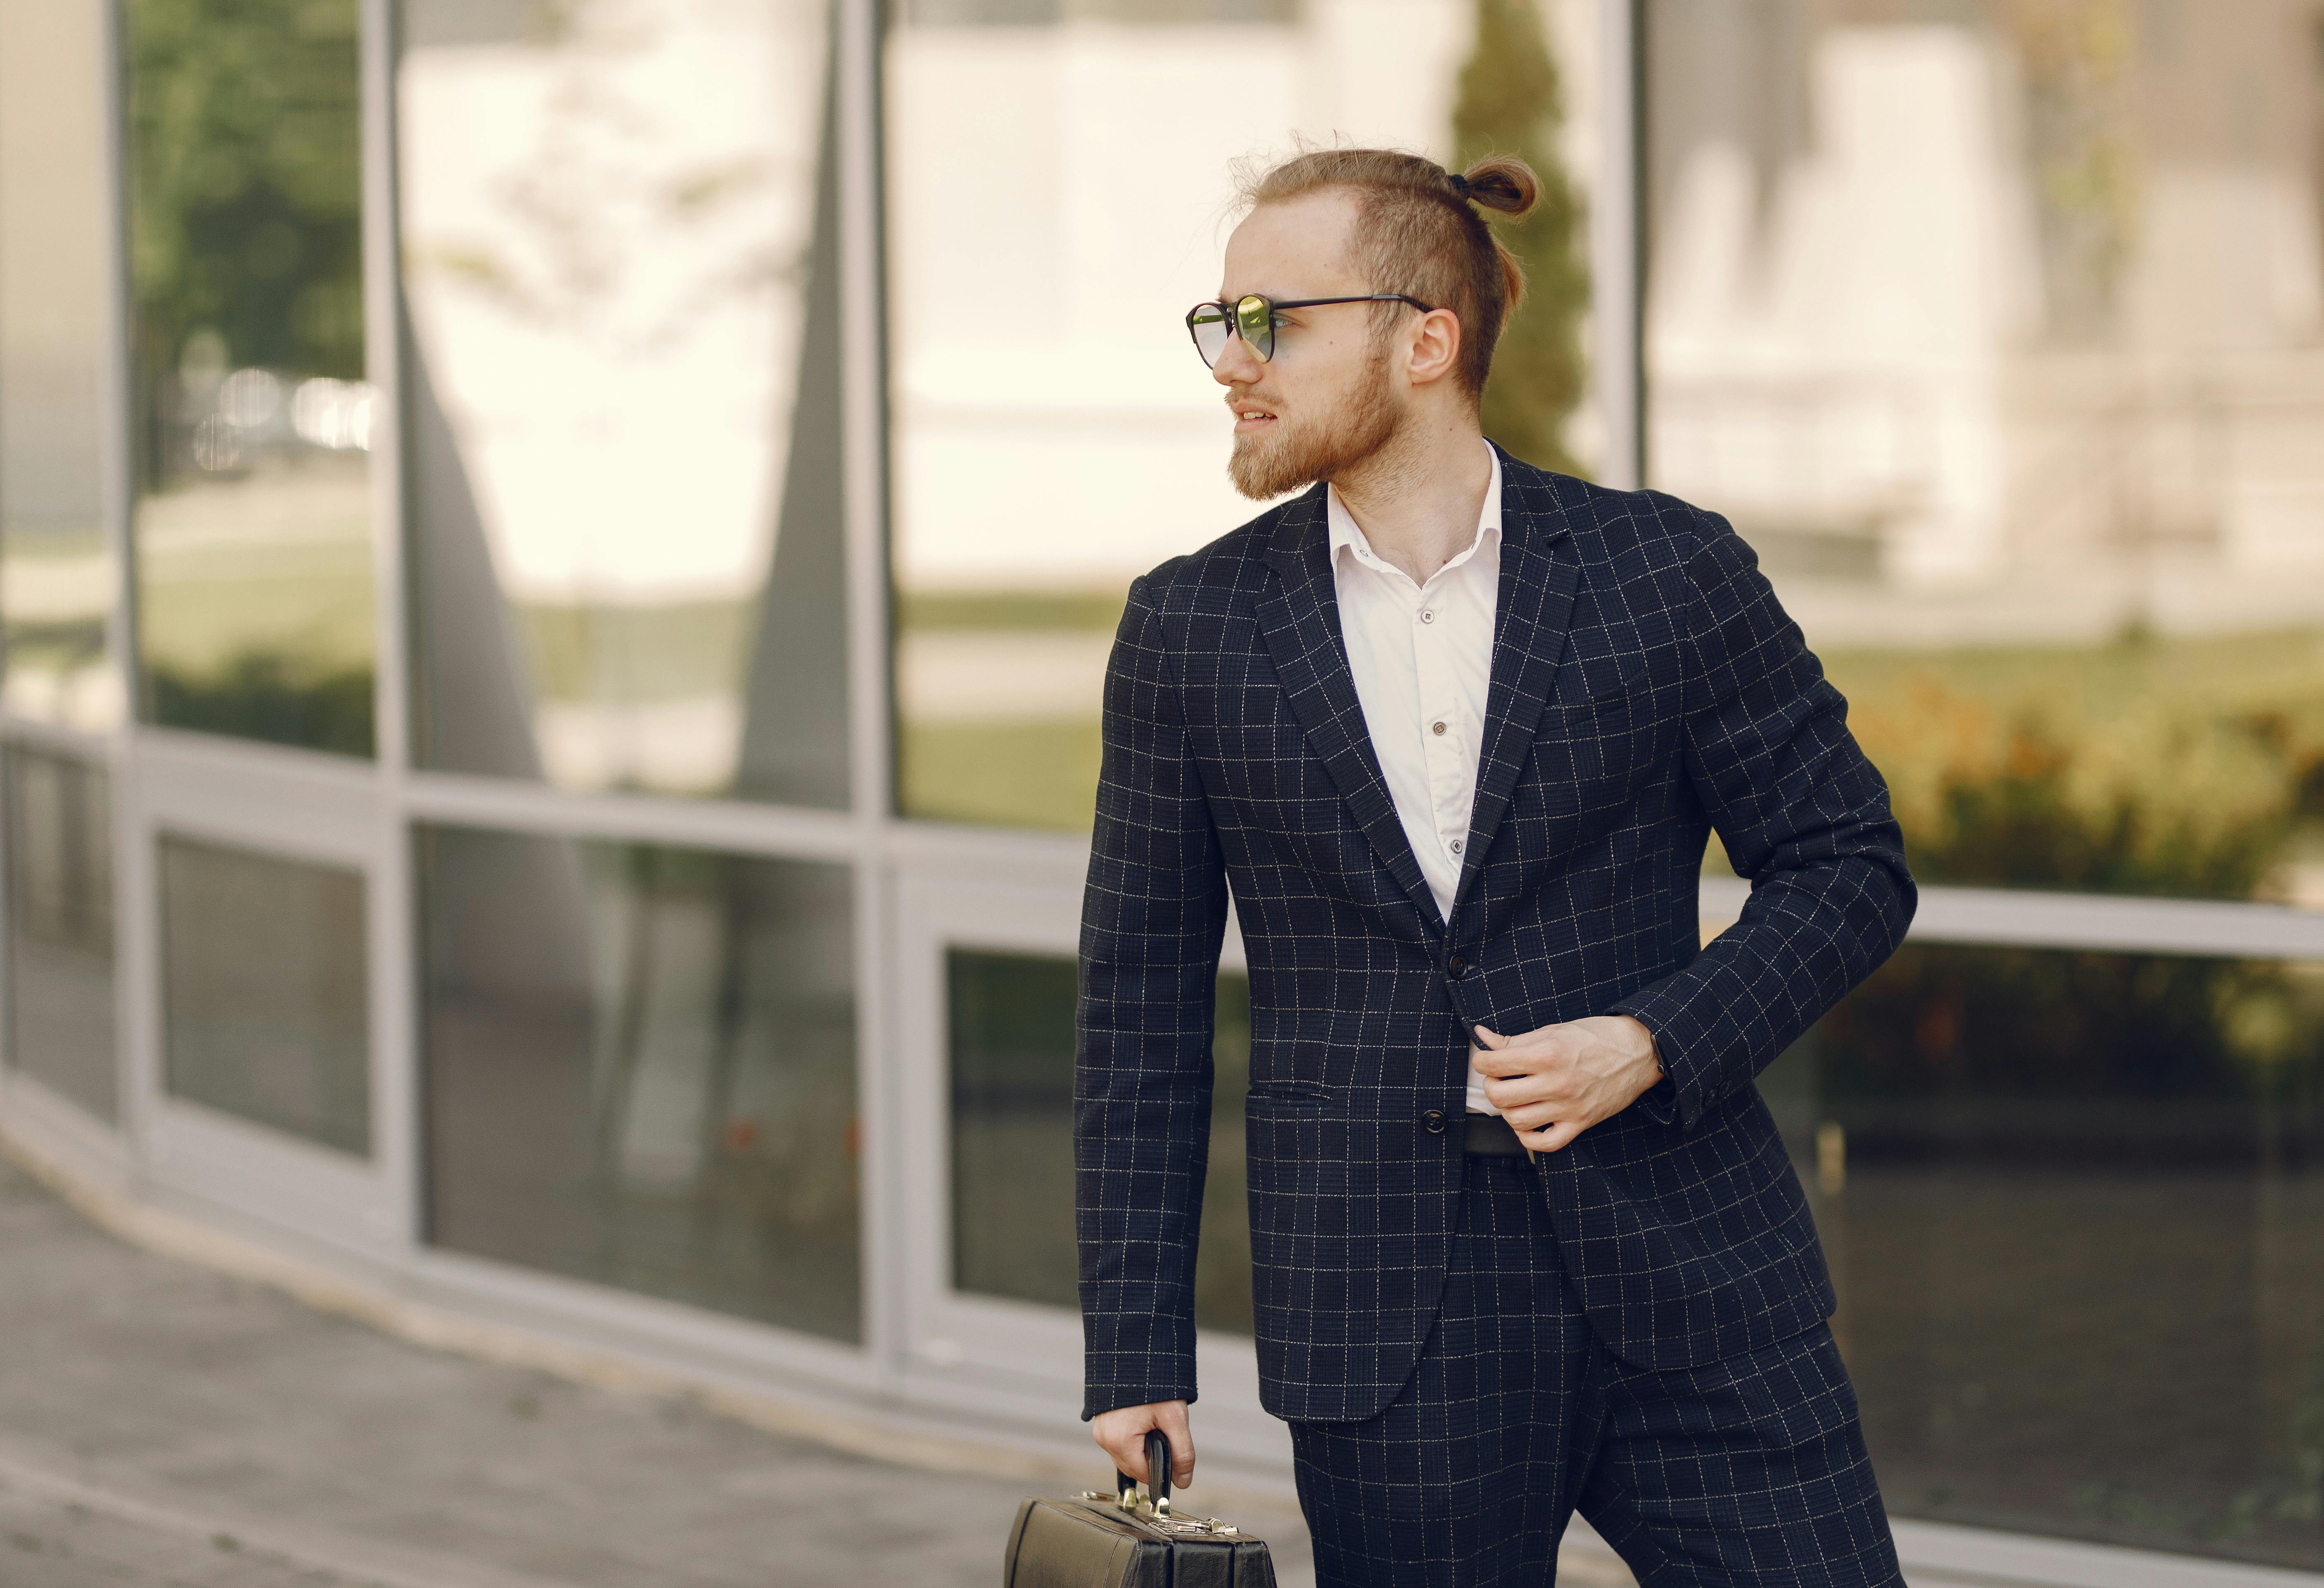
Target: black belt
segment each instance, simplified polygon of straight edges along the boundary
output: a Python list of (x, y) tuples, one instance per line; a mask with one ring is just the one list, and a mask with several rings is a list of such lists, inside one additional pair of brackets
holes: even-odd
[(1465, 1151), (1471, 1154), (1521, 1157), (1528, 1155), (1528, 1150), (1519, 1140), (1513, 1127), (1500, 1115), (1471, 1113), (1466, 1115)]

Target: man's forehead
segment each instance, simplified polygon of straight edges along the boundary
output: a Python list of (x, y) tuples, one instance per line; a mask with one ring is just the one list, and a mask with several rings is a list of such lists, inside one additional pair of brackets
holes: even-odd
[(1223, 263), (1222, 296), (1229, 299), (1253, 292), (1277, 299), (1316, 295), (1343, 289), (1354, 282), (1345, 246), (1353, 208), (1344, 195), (1326, 191), (1259, 207), (1244, 218), (1229, 239)]

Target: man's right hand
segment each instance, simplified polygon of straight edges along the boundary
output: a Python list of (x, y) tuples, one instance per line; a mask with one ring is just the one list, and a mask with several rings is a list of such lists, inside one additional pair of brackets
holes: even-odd
[(1148, 1430), (1159, 1428), (1168, 1440), (1172, 1454), (1172, 1488), (1182, 1489), (1191, 1486), (1195, 1463), (1186, 1400), (1173, 1400), (1118, 1408), (1100, 1414), (1092, 1421), (1094, 1441), (1111, 1457), (1118, 1471), (1144, 1481), (1148, 1475), (1145, 1437)]

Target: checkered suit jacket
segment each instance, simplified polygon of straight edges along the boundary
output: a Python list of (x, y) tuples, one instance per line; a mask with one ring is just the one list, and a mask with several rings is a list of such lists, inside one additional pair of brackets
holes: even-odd
[[(1193, 1281), (1207, 1148), (1214, 976), (1231, 887), (1250, 962), (1253, 1026), (1247, 1151), (1259, 1359), (1267, 1408), (1293, 1421), (1361, 1420), (1379, 1411), (1411, 1371), (1434, 1319), (1462, 1183), (1463, 1089), (1471, 1025), (1514, 1033), (1596, 1013), (1628, 1012), (1654, 1031), (1666, 1079), (1631, 1108), (1536, 1162), (1571, 1277), (1604, 1343), (1641, 1368), (1692, 1366), (1762, 1347), (1828, 1317), (1835, 1302), (1804, 1197), (1754, 1076), (1898, 944), (1916, 900), (1884, 782), (1845, 728), (1845, 707), (1740, 540), (1722, 519), (1657, 493), (1622, 494), (1533, 468), (1505, 455), (1499, 598), (1471, 835), (1451, 921), (1443, 921), (1408, 847), (1368, 736), (1340, 633), (1321, 485), (1133, 583), (1108, 672), (1102, 781), (1082, 930), (1075, 1126), (1087, 1415), (1195, 1393)], [(1701, 946), (1697, 876), (1711, 828), (1753, 890), (1739, 923)]]

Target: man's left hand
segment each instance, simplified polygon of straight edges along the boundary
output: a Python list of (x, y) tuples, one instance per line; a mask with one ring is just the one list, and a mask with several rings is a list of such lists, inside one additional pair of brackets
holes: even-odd
[(1590, 1127), (1626, 1109), (1663, 1078), (1653, 1035), (1641, 1022), (1627, 1015), (1611, 1015), (1552, 1025), (1514, 1037), (1505, 1037), (1480, 1025), (1473, 1029), (1480, 1051), (1472, 1054), (1471, 1067), (1484, 1079), (1485, 1096), (1516, 1129), (1519, 1140), (1534, 1152), (1560, 1151)]

